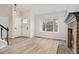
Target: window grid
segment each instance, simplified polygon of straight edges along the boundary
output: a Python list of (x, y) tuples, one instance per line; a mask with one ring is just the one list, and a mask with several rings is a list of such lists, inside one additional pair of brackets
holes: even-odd
[(44, 22), (43, 20), (43, 24), (42, 28), (43, 26), (42, 30), (46, 32), (58, 32), (58, 23), (57, 25), (56, 20), (45, 20)]

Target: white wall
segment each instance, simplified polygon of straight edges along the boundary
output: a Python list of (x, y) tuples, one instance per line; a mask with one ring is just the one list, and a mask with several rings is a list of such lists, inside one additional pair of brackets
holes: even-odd
[[(60, 39), (65, 40), (67, 39), (67, 26), (64, 22), (66, 15), (66, 11), (62, 11), (64, 12), (58, 12), (54, 13), (56, 12), (52, 13), (48, 13), (40, 15), (36, 15), (35, 24), (35, 36), (45, 37), (50, 38)], [(44, 32), (40, 32), (40, 20), (42, 19), (44, 19), (49, 16), (53, 16), (58, 17), (58, 22), (59, 32), (57, 33), (52, 33)]]
[(34, 32), (35, 28), (34, 23), (35, 22), (34, 19), (34, 14), (31, 10), (30, 15), (30, 38), (34, 37)]
[[(7, 28), (9, 26), (9, 8), (8, 8), (8, 5), (6, 5), (5, 4), (3, 5), (3, 4), (0, 4), (0, 24), (4, 26)], [(3, 29), (3, 38), (5, 38), (7, 33), (6, 33), (6, 30)], [(1, 38), (1, 33), (0, 33), (0, 38)], [(0, 29), (1, 30), (1, 29)], [(1, 31), (0, 32), (1, 32)]]
[[(9, 21), (8, 23), (8, 18), (4, 16), (0, 16), (0, 24), (6, 27), (7, 28), (9, 24), (8, 25)], [(3, 29), (3, 38), (5, 38), (7, 34), (5, 29)], [(1, 28), (0, 30), (0, 39), (1, 37)]]

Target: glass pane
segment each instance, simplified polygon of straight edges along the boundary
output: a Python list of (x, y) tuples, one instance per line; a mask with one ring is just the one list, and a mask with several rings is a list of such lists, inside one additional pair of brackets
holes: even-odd
[(48, 31), (52, 32), (53, 30), (53, 22), (52, 21), (48, 21), (46, 25), (46, 31)]
[(49, 23), (47, 21), (46, 27), (46, 31), (49, 31)]
[(54, 21), (54, 32), (58, 32), (58, 23), (57, 25), (56, 21)]
[(55, 31), (53, 32), (58, 32), (58, 25), (56, 21), (57, 20), (53, 20), (49, 21), (43, 22), (43, 29), (42, 27), (43, 31), (47, 31), (51, 32)]
[(45, 31), (45, 23), (43, 21), (43, 31)]

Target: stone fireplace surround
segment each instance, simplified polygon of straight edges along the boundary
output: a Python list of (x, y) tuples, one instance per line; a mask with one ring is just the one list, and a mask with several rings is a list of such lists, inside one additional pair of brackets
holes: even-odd
[(68, 36), (67, 34), (68, 38), (66, 42), (67, 43), (67, 47), (73, 51), (73, 53), (79, 53), (79, 12), (73, 12), (69, 13), (69, 14), (66, 19), (65, 22), (67, 23), (68, 27)]

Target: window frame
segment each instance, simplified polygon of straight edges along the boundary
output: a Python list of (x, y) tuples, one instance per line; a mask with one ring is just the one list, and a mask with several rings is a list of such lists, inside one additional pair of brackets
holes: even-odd
[[(50, 21), (45, 19), (44, 21), (43, 18), (40, 22), (40, 32), (52, 33), (59, 33), (59, 26), (57, 22), (57, 24), (58, 28), (57, 26), (57, 32), (53, 30), (55, 29), (52, 30), (54, 31), (45, 31), (47, 30), (43, 31), (43, 22), (45, 22)], [(55, 20), (53, 19), (49, 19), (53, 21)], [(53, 29), (54, 27), (54, 22), (53, 24)], [(58, 23), (58, 20), (57, 21)]]

